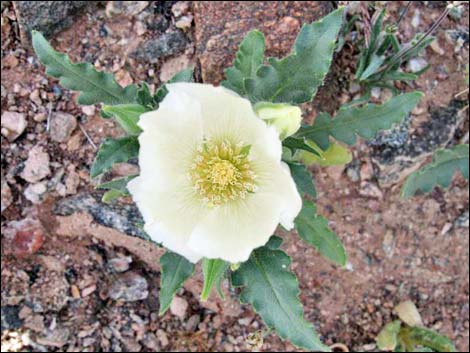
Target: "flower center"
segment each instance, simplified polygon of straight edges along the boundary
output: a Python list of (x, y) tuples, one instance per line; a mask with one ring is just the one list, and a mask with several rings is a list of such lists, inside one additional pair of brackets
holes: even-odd
[(194, 162), (191, 166), (189, 177), (193, 184), (195, 189), (205, 203), (210, 207), (218, 206), (232, 200), (242, 199), (246, 197), (247, 193), (255, 192), (257, 188), (255, 181), (256, 176), (248, 157), (250, 149), (250, 145), (234, 144), (225, 140), (219, 141), (205, 140), (198, 149)]

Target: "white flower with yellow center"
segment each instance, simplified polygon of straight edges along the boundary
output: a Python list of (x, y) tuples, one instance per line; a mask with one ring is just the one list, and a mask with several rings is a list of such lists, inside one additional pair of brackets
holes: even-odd
[(167, 85), (169, 92), (157, 110), (143, 114), (140, 118), (139, 125), (143, 131), (139, 137), (140, 147), (139, 157), (140, 175), (129, 183), (128, 188), (144, 218), (146, 231), (153, 240), (194, 262), (202, 258), (219, 258), (233, 263), (246, 261), (252, 250), (266, 243), (275, 230), (279, 223), (288, 230), (292, 228), (294, 219), (300, 211), (302, 202), (288, 168), (281, 160), (282, 146), (277, 131), (256, 116), (249, 101), (224, 88), (204, 84), (177, 83)]

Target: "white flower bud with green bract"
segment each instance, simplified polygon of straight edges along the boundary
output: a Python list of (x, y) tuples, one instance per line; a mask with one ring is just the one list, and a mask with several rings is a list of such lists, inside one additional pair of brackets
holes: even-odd
[(300, 127), (302, 119), (302, 113), (299, 107), (287, 104), (279, 103), (260, 102), (255, 105), (255, 111), (260, 118), (270, 125), (273, 125), (277, 130), (281, 140), (294, 134)]
[(145, 222), (144, 229), (153, 240), (194, 262), (204, 257), (210, 259), (218, 258), (232, 263), (245, 262), (254, 249), (266, 244), (280, 222), (285, 229), (293, 229), (295, 219), (302, 207), (302, 201), (286, 164), (281, 161), (282, 145), (275, 128), (267, 125), (256, 116), (249, 101), (224, 88), (204, 84), (184, 83), (175, 83), (166, 85), (169, 92), (156, 110), (142, 114), (138, 124), (142, 131), (139, 137), (140, 148), (139, 153), (140, 175), (128, 183), (128, 189), (142, 214)]

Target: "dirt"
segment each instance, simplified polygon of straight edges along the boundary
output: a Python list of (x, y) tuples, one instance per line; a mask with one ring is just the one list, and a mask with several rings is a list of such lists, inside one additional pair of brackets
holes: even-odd
[[(76, 94), (60, 87), (56, 80), (48, 77), (30, 49), (21, 43), (13, 5), (2, 5), (2, 112), (23, 113), (27, 126), (18, 137), (1, 138), (2, 216), (1, 302), (2, 308), (2, 351), (249, 351), (254, 349), (251, 336), (263, 328), (260, 318), (248, 307), (238, 303), (233, 292), (225, 289), (228, 297), (225, 303), (213, 297), (205, 304), (199, 302), (200, 275), (186, 284), (172, 308), (162, 318), (158, 317), (159, 266), (158, 258), (164, 250), (141, 239), (124, 235), (127, 228), (113, 229), (98, 216), (95, 206), (82, 213), (58, 214), (53, 210), (66, 200), (92, 194), (96, 181), (90, 182), (89, 170), (98, 146), (106, 136), (118, 136), (123, 133), (113, 122), (99, 117), (99, 109), (76, 106)], [(295, 233), (277, 232), (284, 237), (283, 247), (293, 259), (292, 267), (299, 279), (306, 318), (313, 323), (326, 344), (345, 343), (352, 351), (375, 351), (375, 335), (393, 318), (393, 306), (410, 298), (417, 306), (426, 325), (454, 339), (459, 351), (469, 351), (469, 220), (468, 182), (457, 176), (448, 191), (440, 190), (405, 201), (399, 198), (400, 181), (385, 186), (379, 182), (379, 165), (371, 157), (376, 148), (361, 141), (353, 150), (354, 162), (347, 166), (313, 170), (317, 188), (319, 209), (345, 244), (349, 261), (345, 270), (335, 267), (319, 256), (314, 249), (300, 241)], [(53, 45), (78, 61), (89, 61), (99, 68), (113, 72), (123, 84), (145, 80), (153, 87), (183, 65), (200, 65), (198, 55), (209, 58), (203, 47), (196, 47), (194, 19), (204, 18), (190, 2), (147, 2), (147, 7), (118, 2), (101, 5), (75, 18), (71, 27), (54, 36)], [(423, 58), (433, 66), (415, 82), (403, 90), (419, 89), (427, 94), (412, 115), (409, 129), (412, 133), (431, 121), (436, 112), (453, 111), (449, 119), (455, 123), (447, 143), (451, 145), (468, 138), (468, 112), (458, 113), (466, 103), (466, 96), (454, 97), (469, 86), (464, 81), (463, 68), (468, 61), (468, 9), (467, 5), (460, 19), (447, 18), (437, 32), (438, 46), (426, 49)], [(402, 40), (410, 39), (416, 31), (424, 31), (444, 9), (439, 3), (427, 6), (422, 2), (414, 2), (398, 26)], [(354, 98), (348, 83), (354, 73), (357, 51), (352, 45), (346, 45), (333, 64), (338, 89), (333, 98), (334, 106)], [(158, 43), (159, 57), (150, 63), (133, 54), (148, 41), (160, 39), (162, 33), (184, 33), (184, 39), (166, 55)], [(69, 114), (76, 118), (76, 124), (70, 124), (64, 139), (52, 140), (48, 125), (54, 113)], [(31, 149), (47, 153), (48, 171), (25, 179), (25, 170)], [(33, 231), (16, 238), (8, 232), (16, 220), (40, 219), (43, 224)], [(268, 333), (261, 347), (262, 351), (294, 351), (293, 346)], [(407, 2), (388, 2), (389, 23), (396, 21)], [(125, 175), (136, 169), (132, 163), (116, 167), (111, 175)], [(420, 154), (422, 159), (412, 161), (415, 168), (429, 157)], [(124, 198), (122, 212), (127, 212), (130, 201)], [(461, 41), (449, 39), (449, 33), (457, 33)], [(110, 210), (121, 208), (115, 204)]]

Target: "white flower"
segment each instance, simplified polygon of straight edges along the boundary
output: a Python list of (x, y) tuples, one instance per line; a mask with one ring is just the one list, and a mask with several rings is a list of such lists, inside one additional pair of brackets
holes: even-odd
[(268, 126), (256, 116), (249, 101), (226, 89), (203, 84), (176, 83), (167, 85), (169, 92), (157, 110), (143, 114), (140, 118), (139, 125), (143, 131), (139, 137), (140, 147), (139, 157), (140, 175), (128, 184), (128, 188), (144, 218), (146, 231), (152, 239), (193, 262), (197, 262), (201, 258), (219, 258), (233, 263), (247, 260), (252, 250), (265, 244), (280, 222), (287, 229), (291, 229), (295, 218), (301, 209), (301, 200), (288, 168), (281, 160), (282, 146), (275, 128)]

